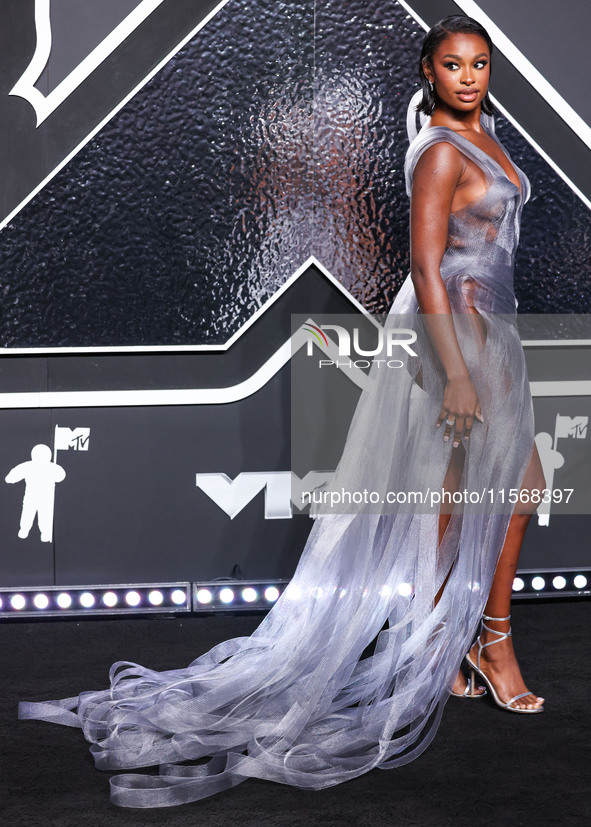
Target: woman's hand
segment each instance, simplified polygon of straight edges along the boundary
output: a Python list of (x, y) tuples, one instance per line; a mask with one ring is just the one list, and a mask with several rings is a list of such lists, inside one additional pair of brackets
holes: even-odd
[(455, 428), (453, 447), (457, 447), (463, 435), (465, 439), (469, 439), (475, 418), (484, 423), (476, 390), (468, 375), (457, 377), (448, 377), (440, 412), (436, 425), (438, 429), (445, 420), (444, 441), (448, 441), (452, 432)]

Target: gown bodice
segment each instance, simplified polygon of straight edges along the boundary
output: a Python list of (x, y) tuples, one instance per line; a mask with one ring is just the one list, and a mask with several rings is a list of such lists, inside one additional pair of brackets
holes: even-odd
[[(453, 310), (461, 310), (462, 296), (469, 281), (471, 301), (478, 309), (489, 312), (513, 314), (516, 308), (513, 279), (515, 256), (518, 243), (522, 208), (530, 194), (529, 180), (523, 171), (513, 164), (520, 182), (519, 188), (510, 180), (498, 162), (466, 138), (445, 126), (429, 127), (425, 125), (411, 143), (408, 149), (405, 162), (405, 175), (407, 194), (411, 195), (413, 172), (420, 157), (430, 146), (443, 141), (451, 144), (483, 171), (487, 182), (487, 190), (463, 208), (450, 214), (447, 244), (440, 268), (441, 275), (448, 288)], [(392, 311), (399, 312), (403, 309), (401, 303), (410, 297), (411, 283), (406, 283)], [(483, 125), (487, 132), (499, 145), (511, 163), (510, 157), (492, 130)]]

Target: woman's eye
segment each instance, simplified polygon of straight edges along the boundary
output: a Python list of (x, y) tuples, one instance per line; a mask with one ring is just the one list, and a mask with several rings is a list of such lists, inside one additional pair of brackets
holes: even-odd
[(480, 68), (480, 69), (484, 68), (487, 64), (489, 62), (485, 61), (477, 61), (475, 65), (476, 68)]
[(458, 64), (454, 62), (449, 62), (444, 64), (445, 68), (450, 69), (454, 69), (458, 67)]

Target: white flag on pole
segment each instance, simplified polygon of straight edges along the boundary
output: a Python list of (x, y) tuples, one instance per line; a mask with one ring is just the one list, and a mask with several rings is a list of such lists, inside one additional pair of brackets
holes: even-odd
[(78, 428), (72, 429), (56, 425), (54, 437), (54, 461), (58, 451), (63, 450), (88, 451), (89, 447), (90, 428)]

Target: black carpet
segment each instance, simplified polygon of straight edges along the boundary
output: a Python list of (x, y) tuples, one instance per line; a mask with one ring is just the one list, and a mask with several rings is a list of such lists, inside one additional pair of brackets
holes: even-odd
[(512, 614), (516, 648), (528, 686), (547, 699), (543, 714), (528, 716), (503, 712), (488, 701), (449, 700), (435, 741), (419, 759), (397, 770), (377, 770), (328, 790), (312, 792), (252, 779), (231, 790), (193, 804), (155, 810), (122, 809), (109, 804), (108, 773), (97, 771), (80, 730), (46, 723), (16, 720), (16, 701), (66, 697), (84, 690), (106, 688), (108, 668), (116, 660), (131, 660), (159, 670), (182, 667), (222, 639), (251, 633), (260, 620), (260, 615), (194, 618), (23, 622), (1, 624), (2, 678), (0, 786), (0, 824), (12, 827), (75, 827), (157, 825), (180, 827), (187, 825), (293, 825), (399, 825), (406, 827), (557, 825), (591, 825), (591, 790), (589, 771), (589, 627), (591, 602), (584, 600), (514, 605)]

